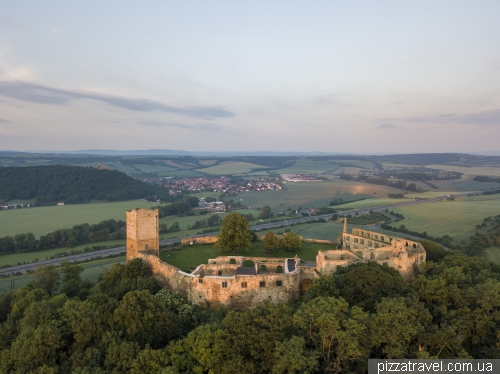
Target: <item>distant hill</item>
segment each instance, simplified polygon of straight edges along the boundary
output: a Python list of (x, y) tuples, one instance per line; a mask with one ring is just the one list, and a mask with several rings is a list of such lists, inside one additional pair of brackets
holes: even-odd
[(93, 200), (121, 201), (148, 197), (154, 194), (155, 188), (115, 170), (100, 170), (90, 167), (69, 166), (61, 165), (51, 165), (49, 166), (5, 167), (0, 167), (0, 200), (9, 201), (16, 199), (25, 200), (33, 200), (41, 204), (49, 204), (61, 201), (68, 203), (84, 203)]

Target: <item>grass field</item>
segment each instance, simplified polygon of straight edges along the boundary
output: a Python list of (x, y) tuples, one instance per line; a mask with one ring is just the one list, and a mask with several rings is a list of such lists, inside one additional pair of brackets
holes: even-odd
[(434, 181), (430, 182), (435, 185), (439, 188), (438, 191), (461, 192), (466, 192), (496, 188), (500, 188), (500, 183), (492, 182), (478, 182), (471, 179), (462, 179), (458, 180), (454, 180)]
[(440, 236), (447, 234), (455, 238), (454, 241), (457, 245), (463, 240), (467, 241), (474, 232), (475, 225), (481, 223), (483, 218), (500, 214), (500, 195), (491, 195), (487, 196), (477, 196), (458, 199), (454, 201), (442, 201), (434, 203), (429, 203), (404, 207), (399, 207), (392, 209), (396, 212), (404, 215), (405, 219), (397, 223), (397, 225), (403, 224), (409, 229), (413, 231), (421, 232), (425, 231), (432, 236)]
[(459, 172), (464, 174), (464, 177), (468, 178), (468, 177), (477, 175), (490, 176), (496, 176), (500, 177), (500, 167), (482, 167), (478, 166), (468, 167), (463, 166), (447, 165), (431, 164), (426, 167), (431, 168), (439, 169), (447, 171)]
[(206, 168), (200, 169), (196, 169), (197, 171), (210, 174), (218, 175), (222, 175), (235, 174), (235, 175), (247, 173), (255, 168), (264, 168), (265, 166), (260, 165), (251, 163), (243, 162), (233, 162), (231, 163), (222, 163), (218, 165)]
[(321, 207), (328, 206), (330, 201), (334, 198), (341, 198), (347, 201), (366, 197), (370, 198), (377, 197), (387, 197), (387, 193), (401, 193), (401, 190), (389, 187), (346, 181), (336, 179), (332, 181), (305, 183), (288, 183), (283, 185), (283, 190), (279, 191), (255, 191), (243, 192), (236, 195), (235, 200), (242, 199), (242, 203), (251, 207), (262, 207), (268, 204), (275, 211), (284, 209), (289, 206), (293, 208), (304, 207)]
[(58, 229), (69, 228), (75, 225), (84, 223), (95, 224), (107, 219), (125, 220), (125, 214), (126, 210), (143, 207), (148, 209), (152, 204), (144, 200), (133, 200), (131, 201), (102, 203), (80, 204), (29, 208), (12, 210), (4, 210), (0, 211), (0, 237), (22, 233), (32, 232), (38, 237)]
[(343, 223), (331, 222), (325, 223), (314, 223), (291, 227), (291, 230), (297, 234), (304, 237), (304, 238), (319, 239), (336, 241), (339, 233), (343, 230)]
[[(88, 279), (96, 283), (99, 275), (110, 268), (113, 264), (118, 263), (125, 264), (125, 256), (115, 258), (98, 260), (82, 264), (81, 265), (84, 269), (81, 275), (83, 279)], [(14, 280), (14, 289), (17, 289), (26, 285), (30, 283), (34, 278), (33, 274), (24, 274), (24, 275), (8, 277), (6, 278), (0, 278), (0, 294), (10, 291), (11, 283)]]
[[(201, 245), (186, 246), (177, 251), (165, 251), (160, 254), (160, 258), (164, 261), (179, 268), (184, 271), (189, 272), (195, 269), (198, 265), (207, 263), (208, 259), (212, 259), (218, 256), (225, 256), (230, 254), (226, 252), (222, 252), (218, 250), (211, 244)], [(263, 246), (263, 242), (253, 242), (251, 250), (240, 253), (239, 255), (257, 257), (267, 257), (292, 258), (296, 254), (302, 259), (308, 261), (314, 261), (319, 250), (324, 249), (332, 249), (332, 245), (317, 244), (309, 243), (304, 243), (301, 249), (290, 251), (279, 250), (271, 254), (266, 254)]]
[(126, 246), (126, 239), (121, 239), (123, 240), (118, 240), (94, 243), (83, 244), (72, 248), (67, 247), (43, 250), (43, 251), (24, 253), (19, 253), (0, 256), (0, 266), (5, 265), (9, 265), (13, 266), (27, 262), (31, 262), (35, 261), (48, 259), (48, 258), (61, 253), (66, 253), (70, 254), (72, 250), (73, 251), (80, 251), (87, 247), (103, 245), (117, 247)]
[(273, 171), (276, 173), (281, 174), (320, 174), (328, 171), (332, 171), (338, 168), (338, 165), (327, 161), (321, 161), (305, 159), (301, 159), (289, 167)]

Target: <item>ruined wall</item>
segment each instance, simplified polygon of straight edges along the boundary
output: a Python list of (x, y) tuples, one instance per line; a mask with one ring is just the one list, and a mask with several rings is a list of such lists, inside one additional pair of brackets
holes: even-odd
[(388, 236), (375, 232), (358, 229), (353, 229), (351, 234), (343, 233), (343, 248), (351, 251), (357, 256), (365, 261), (374, 261), (382, 265), (385, 264), (398, 270), (405, 279), (410, 280), (415, 276), (415, 267), (426, 260), (426, 251), (420, 243), (411, 240)]
[(204, 237), (188, 238), (182, 238), (181, 243), (183, 245), (199, 244), (209, 244), (217, 242), (217, 236), (202, 236)]
[(139, 208), (141, 209), (134, 209), (126, 212), (126, 225), (127, 247), (127, 253), (126, 257), (127, 261), (136, 257), (139, 252), (158, 253), (159, 249), (158, 222), (158, 209), (154, 210)]
[(308, 238), (302, 240), (305, 242), (311, 243), (326, 244), (338, 245), (338, 242), (336, 241), (327, 240), (315, 239), (306, 239)]
[(363, 261), (348, 250), (329, 250), (318, 252), (316, 259), (316, 270), (322, 274), (327, 275), (332, 274), (336, 272), (339, 266), (347, 266), (353, 263)]

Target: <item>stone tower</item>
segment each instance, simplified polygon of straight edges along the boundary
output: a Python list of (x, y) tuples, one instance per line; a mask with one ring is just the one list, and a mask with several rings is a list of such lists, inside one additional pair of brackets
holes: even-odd
[(159, 253), (158, 210), (153, 210), (140, 208), (138, 209), (134, 209), (126, 212), (126, 224), (127, 250), (126, 257), (127, 261), (131, 260), (137, 257), (137, 252), (144, 252), (152, 254), (157, 254)]

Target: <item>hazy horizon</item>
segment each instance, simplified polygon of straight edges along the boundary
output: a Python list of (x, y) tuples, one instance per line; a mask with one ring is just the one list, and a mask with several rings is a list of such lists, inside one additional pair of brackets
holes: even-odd
[(46, 149), (56, 151), (100, 149), (127, 150), (169, 149), (193, 152), (311, 152), (360, 154), (403, 153), (469, 153), (498, 154), (500, 130), (500, 31), (497, 25), (500, 12), (500, 3), (492, 0), (475, 3), (459, 1), (404, 3), (395, 1), (338, 3), (330, 1), (245, 3), (218, 1), (208, 3), (192, 1), (138, 4), (113, 1), (102, 3), (76, 3), (51, 0), (46, 2), (20, 1), (0, 5), (0, 148), (19, 151)]

